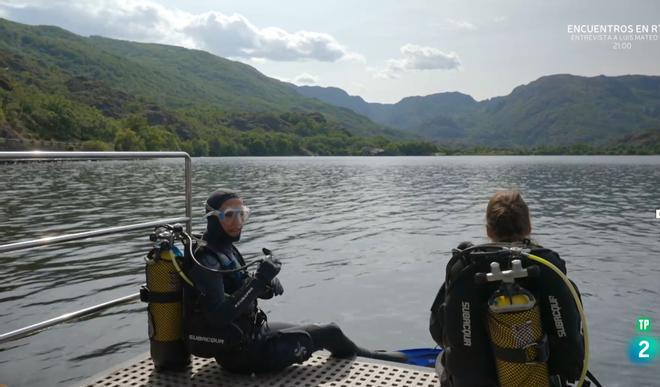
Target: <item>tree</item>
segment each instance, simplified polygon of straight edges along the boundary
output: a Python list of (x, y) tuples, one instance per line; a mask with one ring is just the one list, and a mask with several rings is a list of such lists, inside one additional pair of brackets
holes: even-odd
[(89, 141), (84, 141), (81, 145), (81, 150), (84, 151), (112, 151), (114, 147), (110, 144), (97, 140), (87, 140)]
[(208, 156), (209, 154), (209, 147), (207, 142), (201, 139), (194, 139), (192, 142), (192, 155), (197, 157), (202, 156)]
[(120, 151), (140, 151), (145, 150), (145, 146), (144, 142), (135, 132), (130, 129), (126, 128), (122, 128), (116, 134), (114, 143), (115, 145), (115, 150)]
[(137, 114), (133, 114), (124, 120), (124, 126), (136, 132), (136, 133), (147, 127), (148, 123), (145, 117), (141, 115)]
[(176, 136), (163, 127), (149, 126), (142, 126), (137, 134), (144, 142), (146, 150), (151, 151), (178, 150), (179, 148), (179, 144)]

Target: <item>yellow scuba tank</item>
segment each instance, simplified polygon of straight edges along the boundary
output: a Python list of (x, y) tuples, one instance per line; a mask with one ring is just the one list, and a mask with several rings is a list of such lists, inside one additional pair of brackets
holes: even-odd
[(157, 370), (179, 370), (185, 368), (190, 362), (190, 354), (183, 339), (182, 284), (176, 260), (181, 254), (174, 244), (174, 239), (172, 230), (157, 229), (155, 233), (149, 236), (152, 241), (157, 242), (146, 258), (146, 285), (140, 290), (141, 300), (148, 303), (148, 327), (151, 357)]
[(532, 386), (543, 387), (551, 385), (547, 362), (549, 355), (547, 339), (543, 330), (539, 307), (532, 293), (515, 283), (515, 278), (521, 278), (538, 273), (538, 267), (533, 266), (523, 269), (520, 260), (513, 260), (511, 270), (501, 271), (499, 263), (491, 262), (491, 272), (476, 279), (485, 282), (502, 281), (499, 288), (489, 299), (488, 304), (487, 321), (488, 332), (493, 349), (499, 384), (502, 387)]

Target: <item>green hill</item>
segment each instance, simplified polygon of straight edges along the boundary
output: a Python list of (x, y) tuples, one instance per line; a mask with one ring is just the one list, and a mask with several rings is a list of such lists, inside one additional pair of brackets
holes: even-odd
[(97, 37), (82, 37), (56, 27), (23, 25), (0, 18), (0, 136), (5, 148), (32, 146), (56, 147), (60, 146), (127, 149), (184, 149), (196, 154), (353, 154), (374, 148), (397, 147), (401, 133), (385, 128), (354, 112), (302, 96), (285, 83), (265, 76), (250, 66), (218, 57), (202, 51), (164, 45), (136, 43)]
[(440, 142), (467, 145), (484, 145), (494, 147), (511, 147), (564, 146), (576, 144), (604, 145), (621, 138), (651, 129), (660, 127), (660, 77), (635, 75), (614, 77), (582, 77), (570, 75), (550, 75), (514, 89), (509, 95), (478, 102), (467, 95), (459, 93), (440, 93), (422, 97), (408, 97), (395, 104), (372, 104), (348, 95), (344, 91), (315, 87), (297, 88), (301, 94), (351, 109), (367, 116), (379, 123), (402, 129)]
[(579, 143), (592, 144), (603, 144), (625, 136), (660, 127), (660, 77), (650, 76), (590, 77), (581, 77), (570, 75), (554, 75), (541, 78), (527, 85), (518, 87), (507, 96), (481, 102), (479, 108), (480, 120), (469, 132), (473, 139), (478, 138), (483, 142), (495, 141), (502, 144), (516, 144), (535, 145), (552, 144), (563, 145)]
[[(0, 149), (51, 148), (55, 149), (184, 150), (196, 155), (383, 154), (423, 154), (473, 151), (478, 153), (505, 152), (573, 153), (607, 151), (628, 153), (653, 151), (657, 147), (649, 142), (658, 136), (642, 134), (660, 127), (660, 76), (587, 77), (552, 75), (518, 87), (509, 95), (478, 102), (468, 95), (457, 93), (440, 93), (422, 97), (408, 97), (395, 104), (370, 103), (336, 88), (298, 87), (265, 76), (250, 66), (215, 56), (203, 51), (165, 45), (137, 43), (97, 37), (82, 37), (56, 27), (24, 25), (0, 19)], [(640, 138), (647, 142), (628, 146), (624, 143)], [(426, 138), (434, 143), (414, 139)]]

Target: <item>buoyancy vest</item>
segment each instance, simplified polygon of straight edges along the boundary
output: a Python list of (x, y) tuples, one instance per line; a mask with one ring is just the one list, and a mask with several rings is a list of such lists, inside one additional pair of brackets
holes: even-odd
[[(442, 386), (465, 387), (496, 387), (498, 383), (492, 344), (487, 331), (486, 317), (488, 300), (499, 285), (491, 283), (475, 285), (475, 273), (489, 273), (491, 262), (498, 262), (503, 270), (511, 267), (512, 253), (496, 243), (461, 250), (456, 249), (447, 265), (445, 281), (437, 295), (431, 309), (430, 331), (435, 341), (443, 347), (441, 362), (444, 369), (441, 379)], [(585, 356), (585, 349), (580, 316), (575, 300), (564, 282), (554, 271), (520, 255), (523, 267), (537, 265), (540, 269), (539, 277), (518, 279), (518, 283), (534, 295), (540, 308), (542, 325), (546, 335), (549, 354), (547, 361), (550, 375), (558, 375), (564, 383), (579, 380)], [(527, 243), (524, 247), (531, 254), (544, 258), (565, 273), (565, 263), (555, 251)]]
[[(183, 291), (184, 307), (184, 337), (192, 354), (199, 357), (215, 357), (220, 353), (236, 350), (243, 346), (247, 345), (258, 326), (258, 309), (255, 301), (249, 311), (241, 315), (229, 324), (222, 325), (217, 322), (209, 321), (204, 315), (202, 306), (203, 296), (196, 287), (185, 284)], [(232, 270), (245, 265), (244, 259), (235, 247), (231, 246), (229, 251), (222, 251), (208, 245), (195, 246), (195, 256), (202, 260), (206, 255), (218, 261), (220, 270)], [(226, 294), (230, 294), (240, 288), (248, 276), (244, 271), (235, 271), (237, 272), (219, 274), (222, 278)], [(184, 269), (190, 269), (193, 260), (188, 259), (189, 265)]]

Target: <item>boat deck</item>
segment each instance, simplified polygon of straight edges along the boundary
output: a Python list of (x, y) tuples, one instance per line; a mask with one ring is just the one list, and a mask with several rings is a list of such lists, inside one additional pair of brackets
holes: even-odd
[(316, 354), (302, 365), (294, 365), (278, 373), (254, 375), (239, 375), (226, 372), (213, 359), (193, 358), (191, 366), (185, 372), (155, 372), (150, 358), (146, 355), (98, 375), (83, 383), (84, 386), (102, 386), (106, 387), (123, 386), (216, 386), (229, 387), (240, 386), (244, 387), (263, 386), (275, 387), (280, 386), (291, 386), (310, 387), (321, 386), (344, 387), (354, 386), (363, 387), (399, 387), (410, 386), (419, 387), (440, 385), (433, 369), (422, 367), (363, 358), (345, 359), (338, 359)]

